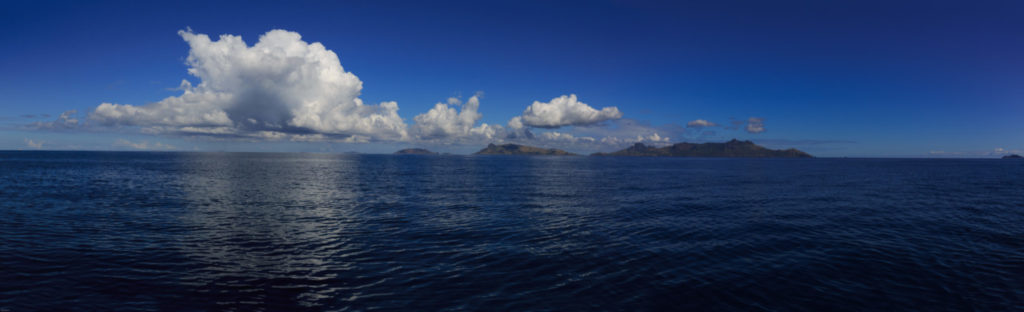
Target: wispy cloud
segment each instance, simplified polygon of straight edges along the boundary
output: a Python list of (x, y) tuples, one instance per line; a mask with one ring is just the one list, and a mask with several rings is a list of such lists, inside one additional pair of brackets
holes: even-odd
[(983, 151), (955, 151), (933, 150), (928, 152), (928, 155), (942, 157), (996, 157), (1014, 154), (1020, 155), (1024, 155), (1024, 150), (1008, 149), (999, 147), (991, 150)]
[(142, 150), (173, 150), (177, 147), (170, 145), (164, 144), (160, 142), (155, 142), (151, 144), (146, 141), (136, 142), (129, 141), (124, 139), (119, 139), (112, 145), (120, 147), (128, 147), (133, 149)]
[[(60, 114), (56, 120), (45, 122), (40, 121), (30, 124), (28, 128), (37, 129), (58, 130), (78, 128), (81, 125), (77, 117), (77, 110), (69, 110)], [(41, 116), (50, 116), (47, 114), (42, 114)], [(34, 115), (24, 115), (27, 116), (36, 116)]]
[(761, 133), (765, 131), (764, 123), (764, 119), (757, 117), (750, 117), (747, 122), (745, 129), (748, 133), (756, 134)]

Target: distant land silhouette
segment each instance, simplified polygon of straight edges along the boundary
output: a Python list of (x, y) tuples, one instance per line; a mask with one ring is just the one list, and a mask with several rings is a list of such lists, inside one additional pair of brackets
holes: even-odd
[(637, 143), (630, 147), (622, 150), (610, 153), (595, 153), (591, 156), (643, 156), (666, 157), (724, 157), (777, 158), (809, 158), (813, 156), (797, 149), (773, 150), (757, 145), (750, 141), (739, 141), (734, 139), (723, 143), (678, 143), (668, 146), (662, 147), (648, 146), (641, 143)]
[(476, 155), (541, 155), (564, 156), (575, 156), (578, 154), (571, 153), (558, 149), (549, 149), (522, 145), (514, 144), (510, 144), (496, 145), (492, 143), (485, 148), (473, 154)]
[(1019, 159), (1024, 158), (1024, 157), (1021, 156), (1016, 154), (1010, 154), (1012, 155), (1007, 155), (1002, 157), (1002, 159)]
[[(735, 139), (722, 143), (677, 143), (669, 146), (661, 147), (650, 146), (639, 143), (619, 151), (608, 153), (595, 153), (590, 156), (635, 156), (658, 157), (725, 157), (748, 158), (812, 158), (812, 155), (796, 149), (776, 150), (770, 149), (757, 145), (750, 141), (741, 141)], [(571, 156), (578, 155), (560, 149), (544, 148), (515, 144), (494, 145), (493, 142), (473, 155), (540, 155)], [(400, 154), (432, 153), (422, 149), (406, 149), (395, 153)]]
[(438, 153), (437, 152), (433, 152), (426, 149), (420, 148), (406, 148), (408, 149), (404, 149), (394, 152), (395, 155), (438, 155)]

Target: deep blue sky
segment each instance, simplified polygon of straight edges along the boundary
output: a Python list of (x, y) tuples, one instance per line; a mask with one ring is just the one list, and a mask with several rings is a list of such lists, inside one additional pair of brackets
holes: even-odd
[(43, 147), (101, 149), (122, 138), (209, 149), (221, 143), (110, 132), (27, 130), (17, 125), (52, 119), (64, 111), (76, 108), (83, 116), (103, 101), (141, 105), (181, 93), (172, 89), (183, 79), (197, 80), (187, 74), (184, 60), (190, 50), (176, 32), (190, 26), (196, 33), (241, 35), (250, 45), (269, 29), (284, 29), (300, 33), (307, 42), (319, 42), (339, 55), (343, 66), (364, 81), (363, 99), (370, 103), (395, 100), (407, 121), (448, 97), (486, 93), (480, 109), (484, 122), (502, 125), (532, 102), (571, 93), (595, 107), (616, 106), (629, 118), (657, 125), (680, 124), (699, 118), (721, 123), (755, 116), (764, 118), (767, 131), (759, 134), (740, 132), (720, 135), (767, 142), (778, 147), (789, 145), (823, 156), (927, 156), (935, 150), (951, 155), (983, 156), (997, 148), (1024, 151), (1024, 1), (711, 1), (707, 3), (662, 3), (641, 1), (541, 2), (306, 2), (80, 2), (8, 1), (0, 13), (0, 24), (6, 32), (0, 55), (0, 149), (26, 148), (26, 139), (48, 142)]

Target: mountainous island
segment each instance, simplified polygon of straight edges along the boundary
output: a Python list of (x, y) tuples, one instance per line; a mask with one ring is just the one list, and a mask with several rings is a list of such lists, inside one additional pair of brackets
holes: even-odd
[[(770, 149), (757, 145), (750, 141), (741, 141), (735, 139), (722, 143), (677, 143), (669, 146), (661, 147), (650, 146), (639, 143), (619, 151), (608, 153), (595, 153), (590, 156), (637, 156), (660, 157), (735, 157), (758, 158), (810, 158), (814, 156), (796, 149), (776, 150)], [(563, 150), (543, 148), (514, 144), (496, 145), (492, 143), (485, 148), (473, 154), (476, 155), (545, 155), (568, 156), (577, 155)]]
[(564, 156), (576, 156), (577, 154), (570, 153), (563, 150), (555, 149), (548, 149), (522, 145), (514, 144), (510, 144), (496, 145), (492, 143), (485, 148), (473, 154), (476, 155), (541, 155)]
[(739, 141), (735, 139), (722, 143), (678, 143), (668, 146), (662, 147), (648, 146), (638, 142), (632, 146), (622, 150), (610, 153), (595, 153), (591, 156), (644, 156), (667, 157), (736, 157), (765, 158), (769, 157), (778, 158), (811, 158), (811, 155), (796, 149), (774, 150), (757, 145), (750, 141)]
[(426, 149), (418, 148), (406, 148), (408, 149), (403, 149), (395, 152), (394, 154), (397, 155), (438, 155), (438, 153), (430, 151)]
[(1024, 157), (1021, 156), (1016, 154), (1010, 154), (1012, 155), (1007, 155), (1002, 157), (1002, 159), (1019, 159), (1024, 158)]

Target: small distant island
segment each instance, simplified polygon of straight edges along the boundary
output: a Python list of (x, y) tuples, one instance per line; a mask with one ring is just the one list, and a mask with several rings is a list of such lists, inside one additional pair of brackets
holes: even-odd
[(637, 143), (630, 147), (622, 150), (610, 153), (595, 153), (591, 156), (642, 156), (665, 157), (737, 157), (760, 158), (812, 158), (813, 156), (797, 149), (773, 150), (757, 145), (750, 141), (739, 141), (734, 139), (723, 143), (678, 143), (668, 146), (662, 147), (648, 146), (641, 143)]
[(540, 155), (563, 156), (576, 156), (577, 154), (567, 152), (563, 150), (555, 149), (550, 149), (514, 144), (510, 144), (496, 145), (492, 143), (485, 148), (473, 154), (476, 155)]
[(395, 152), (394, 154), (397, 155), (438, 155), (438, 153), (430, 151), (426, 149), (420, 148), (406, 148), (408, 149), (403, 149)]
[(1024, 157), (1021, 156), (1017, 154), (1010, 154), (1012, 155), (1007, 155), (1002, 157), (1002, 159), (1019, 159), (1024, 158)]

